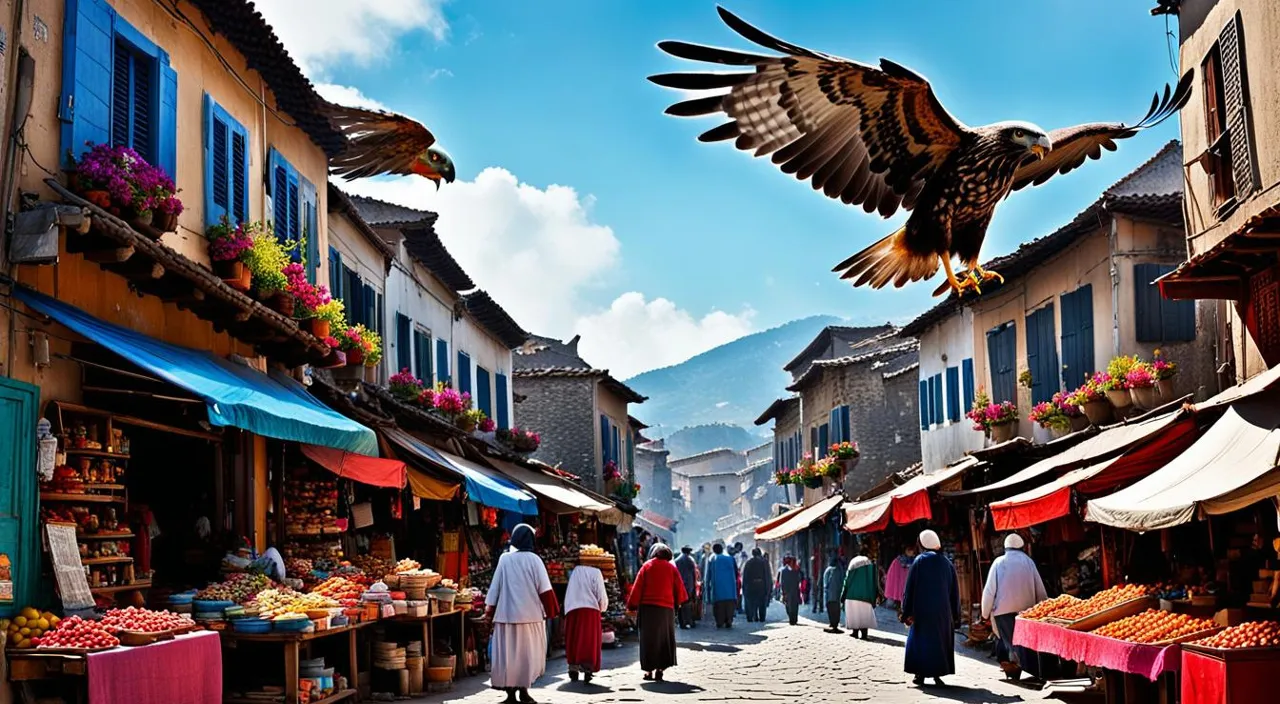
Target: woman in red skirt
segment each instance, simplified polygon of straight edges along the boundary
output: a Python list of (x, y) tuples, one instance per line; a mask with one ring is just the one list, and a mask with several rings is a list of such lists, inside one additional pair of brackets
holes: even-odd
[(608, 597), (602, 573), (598, 568), (579, 564), (572, 570), (566, 592), (564, 608), (566, 615), (565, 630), (566, 658), (571, 680), (577, 681), (581, 672), (585, 682), (590, 682), (594, 674), (601, 669), (602, 632), (601, 615), (608, 607)]

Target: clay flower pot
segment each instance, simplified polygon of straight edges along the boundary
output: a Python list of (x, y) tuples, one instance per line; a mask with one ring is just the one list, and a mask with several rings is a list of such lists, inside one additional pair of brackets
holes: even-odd
[(313, 317), (306, 320), (305, 325), (306, 329), (314, 336), (322, 339), (329, 336), (331, 331), (331, 326), (329, 321)]
[(1155, 386), (1135, 388), (1129, 390), (1133, 404), (1140, 410), (1149, 410), (1157, 407), (1160, 403), (1159, 389)]
[[(1078, 416), (1071, 417), (1071, 425), (1070, 432), (1076, 432), (1088, 428), (1091, 422), (1091, 420), (1085, 415), (1080, 415)], [(1105, 402), (1098, 402), (1105, 406)]]
[(1014, 436), (1016, 429), (1016, 423), (1009, 421), (991, 426), (990, 431), (992, 440), (994, 444), (999, 444), (1011, 440)]
[(243, 262), (238, 260), (220, 261), (216, 261), (212, 263), (213, 269), (216, 274), (225, 281), (242, 279), (245, 269)]
[(295, 306), (295, 299), (289, 293), (282, 291), (276, 291), (265, 298), (264, 303), (267, 307), (287, 317), (293, 317)]
[(1087, 402), (1081, 407), (1085, 417), (1090, 425), (1100, 426), (1108, 422), (1111, 418), (1111, 404), (1106, 400), (1101, 399)]
[(1161, 399), (1161, 403), (1167, 403), (1171, 401), (1175, 398), (1173, 379), (1171, 377), (1157, 380), (1157, 386)]
[(362, 348), (355, 348), (345, 351), (346, 361), (349, 366), (358, 366), (363, 364), (364, 352)]
[(1109, 401), (1116, 410), (1124, 410), (1132, 405), (1132, 398), (1128, 389), (1121, 389), (1117, 390), (1109, 390), (1105, 392)]
[(175, 232), (177, 227), (177, 215), (173, 213), (158, 213), (153, 216), (152, 226), (156, 229), (162, 232)]

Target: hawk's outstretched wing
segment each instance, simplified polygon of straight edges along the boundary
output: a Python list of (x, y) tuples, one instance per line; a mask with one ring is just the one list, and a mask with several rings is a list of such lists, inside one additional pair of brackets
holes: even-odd
[(736, 148), (767, 156), (785, 172), (807, 181), (830, 197), (888, 217), (901, 206), (911, 210), (926, 181), (965, 138), (968, 130), (945, 110), (924, 77), (883, 58), (879, 68), (809, 50), (780, 40), (754, 27), (724, 9), (717, 8), (724, 22), (741, 36), (785, 56), (764, 56), (676, 41), (663, 41), (658, 47), (675, 57), (733, 66), (754, 67), (754, 72), (671, 73), (652, 76), (649, 80), (661, 86), (689, 90), (730, 89), (725, 92), (675, 103), (665, 112), (678, 116), (697, 116), (724, 112), (731, 120), (700, 135), (700, 141), (735, 140)]
[(426, 127), (411, 118), (386, 112), (347, 107), (326, 103), (324, 109), (331, 124), (346, 135), (349, 143), (343, 152), (330, 160), (331, 171), (336, 175), (351, 178), (359, 178), (385, 174), (407, 175), (414, 173), (410, 168), (436, 140)]
[(1189, 99), (1194, 71), (1188, 71), (1173, 89), (1166, 85), (1163, 95), (1156, 93), (1146, 116), (1132, 127), (1120, 123), (1094, 123), (1053, 130), (1049, 134), (1053, 149), (1042, 159), (1028, 162), (1016, 170), (1012, 191), (1031, 185), (1041, 185), (1057, 174), (1065, 174), (1082, 165), (1086, 159), (1100, 159), (1103, 150), (1114, 151), (1118, 148), (1114, 141), (1131, 137), (1143, 130), (1157, 125), (1180, 110)]

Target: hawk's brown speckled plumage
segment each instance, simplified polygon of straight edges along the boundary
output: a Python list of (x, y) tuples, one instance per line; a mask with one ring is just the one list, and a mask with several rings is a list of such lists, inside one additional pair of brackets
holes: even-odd
[(720, 7), (720, 17), (738, 34), (783, 56), (766, 56), (675, 41), (663, 41), (658, 47), (677, 58), (750, 68), (755, 71), (663, 74), (649, 77), (655, 84), (683, 90), (720, 92), (675, 103), (666, 110), (673, 116), (695, 116), (722, 113), (731, 119), (699, 136), (701, 142), (732, 140), (738, 149), (769, 157), (774, 164), (832, 198), (889, 217), (901, 208), (914, 211), (904, 227), (834, 267), (844, 279), (879, 288), (891, 282), (897, 286), (933, 276), (940, 262), (946, 269), (950, 286), (958, 290), (979, 279), (962, 284), (952, 275), (950, 261), (954, 255), (970, 269), (970, 275), (989, 276), (978, 268), (980, 247), (996, 206), (1009, 192), (1077, 168), (1088, 158), (1099, 159), (1103, 149), (1114, 151), (1116, 142), (1160, 122), (1181, 108), (1189, 96), (1191, 74), (1156, 96), (1147, 115), (1133, 127), (1118, 123), (1087, 124), (1048, 132), (1028, 123), (1006, 122), (971, 129), (947, 113), (923, 76), (884, 58), (877, 67), (813, 51), (772, 37)]

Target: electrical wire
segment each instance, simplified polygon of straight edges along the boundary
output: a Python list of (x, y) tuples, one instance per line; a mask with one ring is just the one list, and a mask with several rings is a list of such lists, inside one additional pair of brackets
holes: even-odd
[(14, 142), (27, 156), (30, 161), (38, 168), (46, 174), (52, 177), (57, 178), (59, 174), (43, 166), (31, 150), (29, 144), (25, 141), (24, 137), (21, 133), (15, 135)]
[(1175, 77), (1179, 77), (1178, 63), (1175, 55), (1174, 44), (1175, 37), (1170, 28), (1170, 22), (1169, 15), (1165, 14), (1165, 33), (1168, 57), (1171, 69)]

